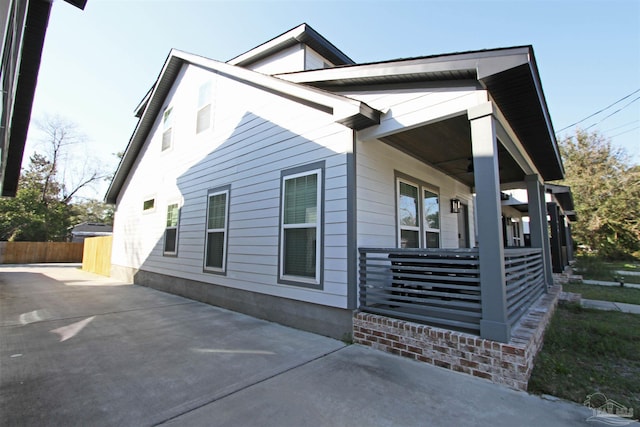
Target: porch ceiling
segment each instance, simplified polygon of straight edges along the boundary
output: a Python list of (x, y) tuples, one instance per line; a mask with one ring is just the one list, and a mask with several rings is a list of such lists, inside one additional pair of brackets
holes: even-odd
[[(388, 136), (380, 139), (393, 147), (411, 156), (440, 170), (446, 174), (472, 188), (475, 186), (472, 162), (471, 130), (469, 121), (466, 115), (462, 115)], [(500, 184), (524, 181), (525, 174), (515, 161), (502, 145), (498, 143), (498, 155)]]

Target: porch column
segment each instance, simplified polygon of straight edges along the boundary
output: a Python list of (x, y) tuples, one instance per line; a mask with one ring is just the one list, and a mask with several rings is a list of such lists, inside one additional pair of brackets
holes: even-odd
[(552, 272), (550, 241), (548, 234), (546, 202), (544, 191), (544, 185), (541, 183), (538, 175), (529, 175), (524, 178), (527, 186), (528, 203), (529, 209), (531, 247), (542, 249), (546, 287), (553, 285)]
[(479, 254), (479, 267), (482, 307), (482, 319), (480, 323), (480, 334), (482, 338), (505, 342), (510, 341), (510, 327), (508, 321), (507, 311), (506, 288), (500, 194), (498, 160), (498, 151), (493, 103), (489, 102), (468, 110), (468, 118), (470, 122), (476, 197), (476, 205)]

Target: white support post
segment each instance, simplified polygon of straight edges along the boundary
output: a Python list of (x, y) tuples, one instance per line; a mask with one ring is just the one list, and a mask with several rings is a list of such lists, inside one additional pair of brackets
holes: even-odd
[(482, 319), (480, 325), (481, 337), (507, 343), (510, 339), (510, 329), (507, 312), (506, 286), (502, 227), (498, 159), (498, 145), (493, 103), (489, 102), (467, 110), (471, 128), (472, 149), (476, 195), (476, 207), (478, 223), (480, 282), (482, 305)]

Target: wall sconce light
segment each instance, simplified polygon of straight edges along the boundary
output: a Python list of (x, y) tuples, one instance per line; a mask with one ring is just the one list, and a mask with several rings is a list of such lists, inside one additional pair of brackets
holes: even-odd
[(451, 199), (451, 213), (459, 213), (461, 208), (461, 201), (458, 199)]

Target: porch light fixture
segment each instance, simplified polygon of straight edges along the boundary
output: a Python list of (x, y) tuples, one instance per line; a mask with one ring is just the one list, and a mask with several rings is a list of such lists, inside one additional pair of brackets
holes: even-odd
[(456, 214), (460, 212), (461, 206), (461, 201), (458, 199), (451, 199), (451, 213), (455, 213)]

